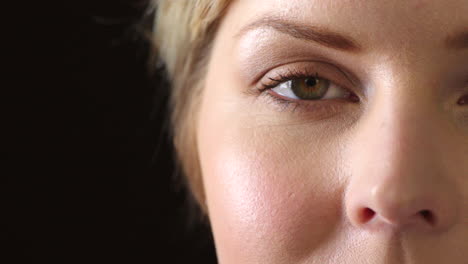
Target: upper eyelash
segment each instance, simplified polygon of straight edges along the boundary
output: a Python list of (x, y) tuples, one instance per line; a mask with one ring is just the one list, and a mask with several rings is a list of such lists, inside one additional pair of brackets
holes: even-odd
[[(276, 75), (279, 77), (266, 77), (272, 83), (268, 83), (268, 81), (260, 81), (260, 87), (256, 90), (258, 90), (260, 94), (265, 94), (268, 98), (277, 105), (281, 107), (281, 111), (289, 109), (294, 112), (300, 107), (304, 107), (310, 104), (302, 103), (295, 100), (288, 100), (280, 98), (269, 93), (270, 90), (276, 87), (280, 84), (284, 82), (289, 81), (296, 79), (305, 78), (313, 76), (320, 78), (317, 72), (313, 74), (305, 69), (302, 71), (289, 69), (285, 74), (280, 73)], [(310, 107), (314, 107), (311, 104)], [(317, 107), (317, 105), (314, 106)]]
[(278, 85), (284, 82), (289, 81), (296, 79), (311, 77), (317, 78), (321, 78), (319, 74), (316, 72), (313, 74), (305, 69), (303, 71), (289, 70), (288, 70), (286, 74), (278, 74), (278, 78), (267, 77), (273, 83), (269, 84), (264, 82), (266, 81), (262, 81), (260, 84), (259, 91), (262, 92), (266, 90), (274, 88)]

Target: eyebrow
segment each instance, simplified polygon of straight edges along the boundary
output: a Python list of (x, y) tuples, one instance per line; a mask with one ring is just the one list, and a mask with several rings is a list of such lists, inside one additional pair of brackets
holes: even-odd
[(465, 30), (460, 33), (454, 34), (450, 36), (446, 39), (445, 43), (448, 48), (459, 50), (468, 48), (468, 29), (466, 30)]
[(336, 32), (331, 31), (325, 28), (314, 26), (300, 24), (287, 21), (277, 17), (267, 16), (253, 22), (242, 28), (236, 36), (242, 35), (249, 31), (257, 28), (268, 27), (272, 28), (280, 32), (291, 36), (295, 38), (314, 42), (333, 49), (350, 52), (357, 53), (363, 50), (361, 46), (354, 40), (352, 38)]
[[(358, 44), (355, 40), (348, 36), (321, 27), (313, 26), (290, 22), (277, 17), (270, 16), (266, 16), (247, 25), (240, 30), (236, 37), (238, 37), (256, 28), (269, 27), (274, 29), (280, 32), (291, 36), (295, 38), (314, 42), (330, 48), (349, 52), (358, 53), (363, 50), (362, 46)], [(452, 49), (459, 50), (468, 49), (468, 29), (459, 33), (448, 36), (445, 40), (445, 44), (448, 49)]]

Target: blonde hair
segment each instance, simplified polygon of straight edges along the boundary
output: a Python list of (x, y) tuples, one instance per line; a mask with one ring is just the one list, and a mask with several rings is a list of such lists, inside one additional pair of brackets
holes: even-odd
[(173, 132), (173, 138), (177, 157), (189, 188), (203, 211), (207, 213), (200, 165), (198, 157), (195, 131), (198, 118), (198, 112), (211, 46), (220, 20), (230, 1), (231, 0), (158, 0), (156, 4), (157, 8), (155, 23), (155, 41), (159, 56), (165, 64), (166, 69), (171, 85), (171, 120)]

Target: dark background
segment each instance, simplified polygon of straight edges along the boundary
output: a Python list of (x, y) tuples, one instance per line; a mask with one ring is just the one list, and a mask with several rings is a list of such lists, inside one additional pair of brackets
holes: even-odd
[(209, 226), (201, 221), (190, 205), (190, 198), (176, 175), (167, 117), (167, 106), (169, 87), (162, 68), (152, 59), (153, 49), (150, 38), (154, 11), (146, 0), (137, 1), (121, 0), (100, 2), (70, 2), (48, 6), (28, 6), (29, 13), (20, 13), (25, 18), (12, 21), (18, 27), (9, 38), (4, 38), (12, 47), (6, 50), (14, 58), (7, 64), (11, 71), (6, 73), (10, 85), (4, 85), (1, 150), (3, 169), (0, 178), (0, 238), (5, 246), (1, 246), (0, 263), (217, 263)]

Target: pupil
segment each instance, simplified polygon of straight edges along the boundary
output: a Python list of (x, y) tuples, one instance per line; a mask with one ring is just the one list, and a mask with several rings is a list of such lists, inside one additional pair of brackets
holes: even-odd
[(317, 85), (318, 82), (316, 78), (309, 78), (305, 80), (305, 84), (308, 86), (312, 86), (312, 87)]

